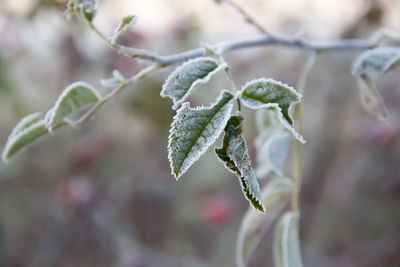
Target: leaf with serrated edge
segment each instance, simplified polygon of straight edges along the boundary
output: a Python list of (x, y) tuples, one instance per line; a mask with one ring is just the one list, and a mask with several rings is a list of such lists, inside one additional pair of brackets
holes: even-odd
[(186, 99), (194, 88), (195, 88), (201, 84), (207, 83), (214, 74), (221, 70), (226, 68), (226, 63), (219, 65), (217, 61), (209, 57), (201, 57), (194, 59), (190, 60), (184, 63), (171, 73), (162, 87), (162, 90), (160, 94), (163, 97), (170, 97), (173, 101), (173, 109), (177, 109)]
[(288, 129), (300, 142), (305, 143), (304, 139), (295, 129), (293, 120), (290, 114), (290, 111), (293, 104), (301, 102), (301, 95), (288, 85), (272, 79), (261, 78), (259, 79), (247, 82), (242, 88), (240, 96), (241, 102), (246, 106), (253, 109), (259, 109), (266, 108), (275, 112), (277, 117), (284, 127)]
[(261, 212), (265, 212), (265, 208), (261, 200), (260, 188), (255, 174), (251, 166), (250, 158), (248, 153), (248, 149), (245, 141), (242, 135), (242, 120), (245, 119), (241, 116), (232, 116), (225, 127), (225, 135), (223, 141), (223, 147), (214, 149), (218, 158), (224, 163), (225, 167), (239, 177), (243, 192), (250, 203), (255, 209)]
[(236, 244), (236, 262), (239, 267), (245, 267), (248, 260), (255, 249), (259, 244), (274, 222), (289, 201), (293, 186), (293, 180), (283, 177), (277, 177), (266, 184), (261, 192), (263, 204), (268, 208), (268, 212), (264, 215), (261, 214), (253, 209), (248, 209), (242, 220), (238, 234)]
[(300, 250), (299, 231), (299, 212), (287, 212), (282, 215), (277, 224), (275, 229), (274, 244), (274, 255), (275, 267), (303, 267)]
[(356, 60), (353, 66), (353, 73), (358, 75), (367, 74), (373, 73), (382, 74), (389, 70), (395, 64), (399, 62), (400, 58), (400, 47), (379, 47), (367, 51), (361, 54)]
[(382, 96), (376, 87), (371, 78), (367, 75), (360, 75), (362, 76), (357, 76), (357, 80), (359, 87), (361, 95), (363, 105), (366, 110), (372, 114), (376, 116), (381, 120), (385, 121), (389, 118), (389, 113)]
[(54, 129), (54, 127), (66, 118), (73, 113), (77, 111), (81, 108), (90, 104), (96, 103), (100, 101), (101, 97), (97, 91), (90, 85), (84, 82), (75, 82), (64, 89), (62, 93), (58, 98), (55, 104), (49, 111), (46, 115), (47, 126), (50, 132)]
[(209, 107), (203, 107), (191, 108), (188, 103), (183, 104), (174, 117), (170, 132), (168, 143), (168, 158), (170, 162), (172, 173), (177, 180), (183, 175), (194, 162), (198, 160), (215, 141), (219, 136), (228, 120), (233, 107), (233, 94), (224, 89), (215, 103)]

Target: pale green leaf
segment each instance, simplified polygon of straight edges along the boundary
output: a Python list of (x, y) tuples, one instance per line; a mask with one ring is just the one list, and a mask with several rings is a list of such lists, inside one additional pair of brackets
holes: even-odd
[(23, 130), (31, 125), (36, 123), (41, 119), (41, 115), (40, 112), (37, 112), (26, 116), (19, 121), (18, 123), (13, 129), (10, 135), (11, 136), (12, 136)]
[(367, 75), (360, 75), (362, 76), (357, 76), (357, 80), (359, 87), (361, 95), (363, 105), (366, 110), (380, 119), (385, 121), (389, 118), (389, 113), (387, 108), (384, 102), (383, 98), (370, 77)]
[(282, 175), (282, 170), (284, 161), (288, 154), (292, 139), (289, 133), (285, 131), (281, 131), (277, 130), (279, 131), (275, 131), (271, 134), (262, 142), (262, 138), (256, 139), (255, 143), (257, 148), (257, 166), (256, 173), (258, 177), (263, 177), (272, 172), (278, 175)]
[(277, 224), (275, 229), (274, 244), (274, 255), (275, 267), (303, 267), (300, 250), (299, 229), (299, 212), (287, 212), (282, 215)]
[(265, 208), (262, 202), (261, 197), (260, 189), (257, 178), (252, 168), (247, 146), (242, 134), (242, 124), (243, 116), (232, 116), (225, 127), (225, 134), (223, 142), (223, 147), (215, 149), (216, 154), (228, 169), (239, 177), (243, 192), (250, 203), (255, 209), (261, 212), (265, 212)]
[(101, 97), (97, 91), (90, 85), (84, 82), (75, 82), (64, 89), (64, 90), (57, 100), (54, 106), (51, 108), (46, 116), (47, 126), (50, 132), (60, 123), (69, 116), (87, 105), (99, 102), (101, 99)]
[(400, 58), (400, 47), (379, 47), (367, 51), (360, 55), (356, 60), (353, 66), (353, 73), (358, 75), (374, 73), (381, 74), (385, 73), (387, 71), (397, 63), (399, 62)]
[(22, 149), (28, 147), (28, 145), (32, 143), (41, 137), (47, 134), (48, 130), (46, 124), (44, 120), (40, 120), (20, 130), (9, 136), (5, 147), (2, 154), (2, 158), (4, 162), (8, 162), (12, 156), (13, 156)]
[(254, 80), (247, 83), (242, 87), (240, 98), (243, 104), (250, 108), (257, 109), (267, 108), (275, 113), (277, 117), (284, 127), (288, 129), (300, 142), (305, 143), (304, 139), (295, 129), (293, 120), (290, 114), (290, 110), (293, 104), (301, 101), (301, 95), (296, 92), (292, 87), (274, 80), (261, 78), (261, 79)]
[(137, 17), (133, 15), (128, 15), (122, 19), (120, 23), (116, 28), (114, 32), (113, 36), (110, 41), (113, 43), (114, 43), (126, 32), (131, 29), (132, 26), (136, 23), (137, 19)]
[(266, 214), (263, 215), (253, 209), (248, 209), (242, 220), (238, 234), (236, 245), (236, 262), (239, 267), (245, 267), (248, 260), (261, 241), (263, 237), (268, 231), (274, 222), (288, 202), (290, 198), (293, 186), (293, 181), (284, 177), (277, 177), (266, 184), (261, 193), (263, 203), (268, 210)]
[(233, 107), (233, 94), (223, 89), (219, 98), (216, 103), (208, 107), (190, 108), (189, 103), (183, 104), (174, 118), (170, 132), (168, 147), (168, 156), (171, 166), (172, 174), (178, 179), (183, 175), (194, 162), (198, 160), (215, 141), (219, 136), (228, 120)]
[(194, 88), (195, 88), (201, 84), (207, 83), (214, 74), (222, 69), (226, 68), (226, 64), (219, 65), (216, 60), (208, 57), (202, 57), (193, 59), (186, 62), (177, 68), (175, 71), (171, 73), (162, 87), (162, 90), (160, 94), (163, 97), (170, 97), (173, 101), (173, 109), (178, 108), (186, 99)]
[(126, 83), (126, 79), (118, 70), (114, 70), (113, 73), (113, 77), (109, 79), (101, 79), (100, 82), (102, 86), (110, 88), (115, 88), (120, 86), (125, 83)]

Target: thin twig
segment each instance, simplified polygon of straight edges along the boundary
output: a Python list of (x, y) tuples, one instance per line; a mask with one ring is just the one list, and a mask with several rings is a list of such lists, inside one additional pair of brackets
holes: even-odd
[(243, 16), (246, 22), (252, 25), (261, 33), (266, 36), (273, 37), (273, 35), (269, 32), (247, 12), (239, 5), (233, 1), (231, 0), (224, 0), (223, 3), (227, 3), (228, 4), (236, 10), (239, 14)]
[[(242, 49), (255, 47), (268, 46), (278, 46), (304, 50), (325, 51), (341, 51), (364, 50), (373, 48), (377, 45), (379, 40), (375, 38), (363, 39), (348, 39), (329, 41), (319, 41), (294, 38), (281, 37), (257, 36), (258, 37), (253, 37), (221, 42), (210, 46), (211, 49), (219, 54)], [(118, 53), (158, 63), (165, 66), (185, 61), (189, 59), (207, 55), (208, 52), (202, 47), (174, 54), (162, 56), (157, 55), (148, 51), (120, 45), (112, 42), (103, 34), (90, 22), (88, 22), (89, 27), (103, 39), (111, 48), (115, 49)]]
[(104, 97), (84, 114), (80, 119), (75, 122), (74, 121), (74, 125), (79, 126), (93, 116), (96, 111), (105, 103), (113, 97), (120, 93), (121, 91), (129, 85), (134, 83), (145, 76), (161, 67), (159, 64), (153, 64), (143, 69), (139, 72), (130, 78), (128, 79), (118, 87), (113, 90), (108, 94)]
[[(292, 198), (292, 207), (294, 212), (299, 212), (300, 208), (300, 196), (302, 180), (302, 156), (301, 145), (300, 141), (296, 140), (295, 142), (296, 156), (295, 168), (296, 172), (294, 182), (294, 186)], [(300, 94), (304, 96), (305, 91), (309, 78), (311, 71), (315, 64), (318, 54), (317, 52), (313, 52), (308, 59), (301, 73), (299, 78), (298, 89)], [(296, 115), (297, 131), (302, 134), (302, 102), (297, 103), (295, 117)]]

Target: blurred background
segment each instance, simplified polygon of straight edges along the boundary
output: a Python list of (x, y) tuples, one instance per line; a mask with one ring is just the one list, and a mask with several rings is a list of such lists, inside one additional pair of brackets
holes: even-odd
[[(94, 118), (78, 129), (64, 129), (36, 144), (8, 165), (0, 162), (0, 266), (14, 267), (27, 266), (115, 266), (130, 267), (175, 266), (235, 266), (235, 242), (241, 219), (248, 207), (235, 176), (226, 171), (210, 150), (177, 183), (171, 175), (166, 150), (169, 126), (172, 120), (171, 100), (159, 97), (161, 85), (174, 66), (151, 74), (105, 105)], [(375, 80), (391, 114), (391, 123), (382, 123), (363, 109), (355, 79), (349, 74), (357, 52), (322, 53), (312, 71), (304, 102), (304, 135), (308, 142), (304, 147), (304, 181), (302, 191), (301, 243), (304, 265), (308, 267), (400, 266), (400, 67)], [(66, 0), (0, 0), (0, 145), (2, 149), (12, 128), (23, 116), (38, 111), (45, 113), (65, 87), (74, 81), (84, 80), (100, 88), (99, 79), (111, 77), (112, 70), (116, 69), (130, 77), (146, 64), (120, 55), (111, 50), (78, 19), (67, 20), (63, 13)], [(216, 4), (210, 0), (104, 0), (99, 2), (100, 12), (94, 22), (106, 35), (110, 35), (122, 16), (134, 14), (140, 18), (132, 30), (123, 36), (121, 43), (167, 54), (198, 47), (200, 41), (211, 43), (258, 34), (229, 6)], [(305, 37), (315, 39), (365, 38), (381, 26), (400, 30), (400, 1), (390, 0), (296, 0), (235, 0), (271, 31), (286, 35), (302, 33)], [(271, 77), (296, 87), (299, 74), (309, 52), (277, 47), (264, 47), (237, 51), (226, 55), (227, 61), (232, 64), (234, 80), (239, 86), (248, 80), (261, 77)], [(222, 75), (218, 75), (209, 85), (200, 87), (190, 99), (192, 105), (208, 104), (216, 98), (220, 88), (230, 86)], [(252, 256), (248, 266), (272, 266), (271, 246), (272, 234), (268, 233)], [(253, 160), (255, 153), (253, 141), (256, 135), (253, 112), (246, 110), (245, 135)], [(293, 177), (292, 159), (290, 155), (286, 161), (285, 176)]]

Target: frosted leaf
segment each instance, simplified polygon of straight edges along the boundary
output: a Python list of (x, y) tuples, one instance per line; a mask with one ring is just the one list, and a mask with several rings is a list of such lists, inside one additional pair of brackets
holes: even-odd
[(244, 267), (249, 258), (261, 241), (288, 202), (290, 198), (293, 186), (293, 181), (284, 177), (277, 177), (266, 184), (261, 193), (264, 205), (268, 208), (268, 212), (264, 215), (261, 214), (253, 209), (248, 209), (242, 220), (238, 234), (236, 244), (236, 262), (239, 267)]
[(100, 101), (101, 97), (97, 91), (90, 85), (84, 82), (75, 82), (67, 87), (58, 98), (55, 104), (46, 115), (47, 126), (51, 132), (54, 128), (57, 125), (70, 115), (74, 113), (80, 109), (90, 104), (96, 103)]
[(125, 83), (126, 83), (126, 79), (118, 70), (114, 70), (113, 73), (113, 77), (109, 79), (101, 79), (100, 82), (102, 86), (109, 88), (115, 88), (120, 86)]
[(215, 141), (219, 136), (228, 120), (233, 107), (233, 94), (223, 89), (215, 104), (207, 107), (190, 108), (189, 103), (183, 104), (175, 116), (171, 127), (168, 145), (168, 156), (171, 166), (172, 173), (177, 180), (183, 175), (194, 162), (198, 160)]
[(270, 173), (271, 171), (278, 175), (282, 175), (282, 171), (284, 160), (286, 159), (291, 143), (292, 139), (289, 133), (285, 131), (274, 131), (274, 133), (270, 134), (263, 143), (259, 144), (256, 141), (257, 153), (257, 166), (256, 173), (258, 177), (263, 177)]
[(133, 15), (129, 15), (125, 17), (124, 17), (114, 31), (114, 33), (110, 40), (113, 44), (114, 43), (126, 32), (131, 29), (132, 26), (136, 23), (137, 19), (137, 17)]
[(358, 75), (367, 74), (373, 73), (382, 74), (386, 72), (398, 62), (400, 58), (400, 47), (379, 47), (367, 51), (361, 54), (356, 60), (353, 66), (353, 73)]
[(274, 240), (274, 261), (276, 267), (303, 267), (300, 250), (299, 229), (299, 212), (287, 212), (282, 215), (278, 222), (276, 226)]
[(173, 101), (173, 109), (177, 109), (186, 99), (194, 88), (195, 88), (201, 84), (207, 83), (214, 74), (223, 69), (226, 68), (226, 64), (219, 65), (214, 59), (207, 57), (202, 57), (190, 60), (184, 63), (171, 73), (162, 87), (162, 90), (160, 94), (163, 97), (170, 97)]
[(260, 189), (257, 178), (252, 168), (247, 146), (242, 136), (242, 124), (243, 116), (232, 116), (225, 127), (225, 134), (223, 142), (223, 147), (215, 149), (216, 154), (228, 169), (239, 177), (243, 192), (250, 203), (255, 209), (261, 212), (265, 212), (265, 208), (261, 200), (261, 196)]
[(5, 147), (2, 154), (2, 158), (4, 162), (8, 162), (10, 158), (27, 146), (48, 133), (48, 129), (47, 128), (44, 120), (40, 120), (32, 124), (25, 128), (20, 130), (13, 134), (9, 136)]
[(41, 115), (40, 112), (37, 112), (26, 116), (19, 121), (18, 123), (13, 129), (10, 135), (11, 136), (12, 136), (23, 130), (31, 125), (36, 123), (41, 119)]
[(250, 108), (257, 109), (267, 108), (275, 113), (277, 117), (284, 127), (288, 129), (300, 142), (305, 143), (304, 139), (295, 129), (293, 120), (290, 114), (290, 110), (293, 104), (301, 101), (301, 95), (296, 92), (292, 87), (274, 80), (261, 78), (261, 79), (254, 80), (249, 82), (244, 85), (241, 91), (240, 99), (244, 105)]
[(357, 80), (360, 90), (362, 102), (365, 109), (372, 114), (378, 117), (379, 119), (384, 121), (388, 119), (389, 113), (385, 104), (383, 98), (378, 90), (369, 76), (365, 75), (360, 75), (362, 76), (357, 76)]

